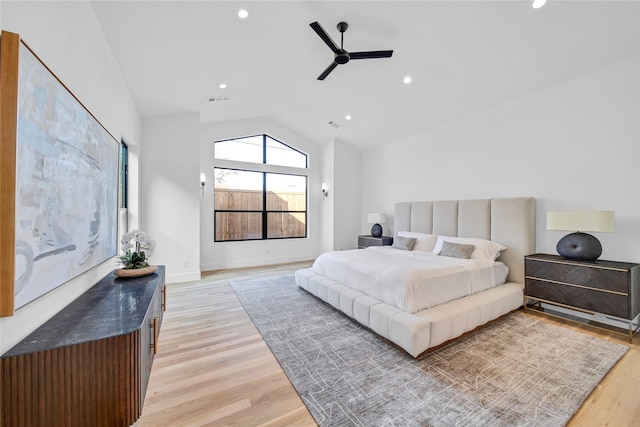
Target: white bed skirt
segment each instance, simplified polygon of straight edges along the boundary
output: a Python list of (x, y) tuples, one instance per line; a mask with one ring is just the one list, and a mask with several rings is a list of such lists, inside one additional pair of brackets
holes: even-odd
[(465, 297), (411, 314), (316, 273), (311, 268), (295, 271), (295, 281), (298, 286), (325, 301), (383, 337), (398, 345), (415, 358), (427, 350), (459, 336), (520, 307), (523, 303), (523, 284), (511, 282)]

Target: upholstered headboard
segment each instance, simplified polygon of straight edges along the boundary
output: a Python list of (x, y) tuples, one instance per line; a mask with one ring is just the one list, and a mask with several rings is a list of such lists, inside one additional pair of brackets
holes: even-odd
[(498, 260), (506, 264), (509, 269), (507, 281), (524, 283), (524, 256), (535, 252), (535, 199), (530, 197), (521, 198), (507, 198), (421, 202), (401, 202), (395, 204), (394, 221), (394, 237), (400, 231), (410, 231), (458, 237), (475, 237), (495, 241), (507, 247)]

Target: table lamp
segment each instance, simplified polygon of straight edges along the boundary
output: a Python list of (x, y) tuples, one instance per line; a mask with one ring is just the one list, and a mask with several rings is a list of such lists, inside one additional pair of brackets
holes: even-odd
[(549, 211), (547, 214), (547, 230), (555, 230), (574, 231), (558, 241), (556, 248), (557, 252), (562, 256), (569, 259), (593, 261), (597, 260), (602, 252), (602, 247), (600, 242), (597, 238), (590, 234), (584, 233), (584, 231), (593, 232), (614, 232), (615, 211)]
[(374, 224), (371, 229), (371, 235), (374, 237), (382, 237), (383, 231), (381, 224), (386, 222), (386, 213), (368, 213), (368, 223)]

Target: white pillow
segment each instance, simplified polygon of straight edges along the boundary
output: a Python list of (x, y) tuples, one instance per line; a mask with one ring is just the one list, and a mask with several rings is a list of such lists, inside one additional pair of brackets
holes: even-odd
[(444, 240), (452, 243), (467, 244), (474, 245), (475, 247), (470, 259), (475, 259), (495, 261), (500, 256), (500, 252), (508, 248), (496, 242), (478, 238), (469, 238), (446, 236), (438, 236), (433, 252), (438, 255), (441, 252)]
[(417, 232), (401, 231), (397, 233), (399, 237), (415, 238), (416, 240), (412, 250), (419, 251), (423, 251), (428, 252), (433, 250), (435, 246), (436, 242), (438, 236), (433, 234), (419, 233)]

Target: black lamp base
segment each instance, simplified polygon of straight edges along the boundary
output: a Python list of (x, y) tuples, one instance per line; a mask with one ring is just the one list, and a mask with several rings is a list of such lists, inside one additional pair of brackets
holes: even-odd
[(557, 252), (562, 256), (569, 259), (579, 260), (594, 261), (598, 259), (602, 252), (602, 248), (601, 244), (597, 238), (587, 233), (576, 232), (567, 235), (558, 241), (556, 248)]
[(371, 229), (371, 235), (374, 237), (381, 237), (383, 233), (383, 231), (382, 226), (379, 224), (377, 223), (373, 225)]

